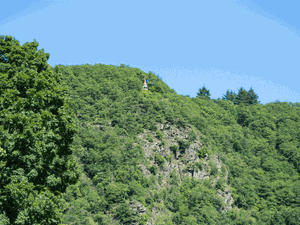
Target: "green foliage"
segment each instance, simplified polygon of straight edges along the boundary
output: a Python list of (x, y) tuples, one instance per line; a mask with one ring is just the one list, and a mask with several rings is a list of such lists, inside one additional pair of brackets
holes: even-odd
[(197, 98), (210, 99), (210, 95), (211, 96), (209, 89), (208, 91), (204, 85), (203, 87), (199, 89), (196, 95)]
[(162, 146), (166, 146), (167, 144), (168, 143), (164, 140), (163, 139), (159, 145), (161, 147)]
[(203, 168), (203, 164), (200, 162), (195, 162), (194, 164), (196, 168), (195, 167), (196, 171), (204, 169)]
[[(228, 90), (222, 99), (210, 100), (210, 93), (205, 87), (200, 88), (196, 98), (178, 95), (171, 89), (156, 75), (151, 72), (147, 74), (139, 69), (123, 65), (118, 66), (101, 64), (69, 66), (58, 65), (51, 69), (47, 63), (48, 55), (41, 50), (37, 51), (38, 42), (26, 43), (22, 46), (11, 37), (0, 37), (0, 44), (0, 196), (0, 224), (58, 224), (64, 222), (68, 224), (128, 224), (136, 222), (144, 225), (152, 215), (152, 210), (160, 213), (156, 218), (156, 224), (298, 224), (300, 203), (299, 179), (300, 165), (300, 131), (300, 112), (298, 103), (275, 102), (264, 105), (259, 104), (257, 95), (252, 88), (248, 91), (241, 88), (237, 94)], [(165, 160), (156, 148), (154, 152), (155, 165), (151, 166), (144, 157), (142, 140), (138, 138), (138, 134), (149, 131), (156, 132), (156, 137), (161, 141), (160, 146), (166, 146), (162, 131), (158, 130), (157, 123), (167, 123), (184, 130), (188, 124), (192, 126), (188, 141), (178, 140), (178, 145), (171, 145), (170, 149), (176, 158), (178, 149), (181, 154), (181, 158), (189, 171), (203, 170), (204, 156), (219, 155), (224, 164), (219, 175), (216, 165), (210, 164), (212, 178), (200, 181), (180, 175), (176, 169), (172, 171), (169, 178), (159, 171), (164, 167), (165, 161), (171, 162), (173, 155), (168, 155)], [(218, 190), (225, 191), (225, 173), (228, 171), (227, 184), (230, 188), (236, 210), (222, 211), (224, 205), (223, 201), (218, 195)], [(197, 153), (202, 162), (190, 162), (183, 154), (188, 147), (199, 139), (203, 147)], [(147, 214), (134, 215), (129, 205), (130, 202), (138, 202), (147, 206)], [(148, 79), (149, 91), (141, 91), (144, 77)], [(151, 174), (148, 179), (144, 174), (140, 165), (146, 165)], [(150, 143), (154, 138), (150, 135), (146, 137)], [(80, 171), (83, 175), (76, 184)], [(77, 135), (74, 122), (79, 126)], [(167, 178), (167, 187), (162, 181)], [(76, 156), (75, 160), (72, 156), (73, 151)]]
[(158, 170), (157, 166), (153, 165), (152, 165), (149, 170), (153, 175), (156, 175)]
[(226, 172), (226, 169), (224, 165), (222, 165), (221, 170), (223, 176), (225, 176)]
[(178, 140), (179, 148), (179, 150), (181, 154), (185, 153), (185, 151), (189, 146), (191, 144), (187, 141), (182, 140)]
[(166, 158), (166, 159), (170, 164), (172, 162), (173, 156), (172, 155), (168, 155)]
[(178, 146), (176, 145), (171, 145), (170, 147), (171, 153), (172, 151), (176, 159), (176, 155), (178, 148)]
[(228, 101), (232, 101), (230, 102), (235, 103), (235, 100), (237, 96), (237, 94), (231, 90), (232, 91), (227, 90), (226, 93), (222, 98), (223, 100)]
[(225, 180), (221, 178), (217, 180), (219, 181), (216, 182), (216, 187), (215, 185), (216, 189), (220, 189), (222, 191), (226, 190), (225, 189)]
[[(209, 92), (203, 92), (196, 98), (178, 95), (164, 84), (154, 73), (147, 74), (136, 68), (97, 64), (95, 65), (67, 66), (57, 65), (62, 74), (63, 82), (70, 89), (69, 94), (73, 101), (72, 109), (76, 113), (80, 129), (74, 144), (74, 149), (84, 171), (90, 178), (96, 190), (98, 205), (87, 199), (88, 194), (83, 197), (84, 191), (72, 191), (74, 198), (66, 199), (69, 204), (76, 205), (81, 211), (70, 208), (63, 215), (71, 215), (64, 221), (72, 223), (78, 219), (82, 225), (86, 222), (82, 218), (90, 218), (100, 224), (111, 224), (112, 218), (122, 224), (121, 220), (117, 218), (115, 209), (121, 204), (133, 200), (145, 202), (149, 214), (154, 206), (162, 214), (157, 221), (176, 224), (267, 224), (274, 221), (280, 224), (284, 221), (297, 221), (297, 210), (300, 206), (299, 193), (299, 134), (299, 105), (277, 102), (264, 105), (257, 104), (257, 96), (253, 91), (240, 89), (238, 96), (229, 91), (223, 99), (209, 101)], [(163, 187), (157, 192), (154, 186), (163, 179), (159, 169), (165, 159), (156, 152), (154, 156), (156, 165), (150, 166), (151, 177), (145, 178), (138, 165), (144, 163), (143, 150), (137, 136), (144, 129), (154, 131), (163, 144), (164, 139), (161, 131), (156, 126), (164, 121), (181, 128), (189, 124), (195, 129), (190, 132), (188, 141), (178, 140), (178, 145), (171, 145), (170, 149), (176, 158), (177, 151), (183, 154), (190, 144), (196, 141), (195, 134), (201, 132), (200, 140), (203, 146), (198, 153), (200, 158), (204, 158), (207, 153), (221, 155), (225, 166), (221, 167), (222, 174), (214, 186), (207, 181), (202, 182), (191, 179), (180, 181), (180, 177), (173, 171), (168, 179), (168, 188)], [(225, 190), (225, 183), (222, 178), (228, 170), (228, 183), (236, 206), (240, 209), (222, 212), (223, 200), (216, 198), (218, 190)], [(144, 76), (148, 79), (149, 91), (145, 92), (141, 91)], [(202, 169), (202, 163), (195, 163), (190, 165), (193, 170)], [(217, 175), (218, 170), (212, 166), (211, 174)], [(106, 193), (111, 193), (111, 197)]]
[(218, 169), (216, 165), (213, 161), (211, 161), (209, 162), (210, 170), (210, 175), (213, 176), (217, 175), (218, 173)]
[(195, 132), (193, 129), (189, 132), (188, 136), (189, 138), (189, 142), (192, 143), (197, 139), (197, 137)]
[(65, 206), (61, 196), (69, 185), (77, 182), (80, 172), (76, 162), (72, 155), (73, 151), (71, 147), (76, 130), (70, 105), (70, 100), (67, 96), (67, 89), (62, 86), (58, 70), (52, 70), (48, 64), (49, 54), (37, 49), (38, 45), (37, 41), (20, 45), (18, 41), (10, 36), (0, 36), (0, 151), (0, 210), (2, 223), (17, 224), (61, 224), (61, 212)]
[(244, 89), (241, 87), (237, 95), (235, 92), (227, 90), (225, 95), (222, 98), (222, 100), (229, 101), (237, 105), (244, 105), (259, 104), (258, 97), (258, 96), (251, 87), (248, 92)]
[(157, 153), (155, 156), (155, 162), (161, 167), (163, 167), (165, 163), (165, 160), (163, 156)]
[(146, 225), (149, 218), (150, 217), (146, 214), (142, 214), (138, 220), (138, 223), (141, 225)]
[(148, 135), (148, 140), (149, 142), (153, 142), (153, 139), (151, 135)]
[(129, 223), (134, 221), (134, 219), (132, 215), (133, 214), (133, 210), (130, 209), (128, 204), (127, 203), (123, 203), (119, 205), (116, 210), (118, 218), (122, 223), (123, 224)]
[(160, 140), (162, 141), (163, 139), (163, 133), (161, 131), (157, 130), (156, 133), (156, 137)]
[[(297, 104), (275, 102), (264, 105), (257, 104), (257, 96), (251, 89), (247, 92), (241, 89), (239, 96), (229, 92), (223, 99), (209, 101), (209, 92), (202, 93), (196, 98), (178, 95), (152, 73), (147, 74), (138, 69), (127, 66), (119, 66), (96, 64), (95, 65), (67, 66), (58, 65), (53, 71), (60, 70), (62, 74), (62, 81), (69, 89), (68, 95), (74, 100), (71, 108), (76, 114), (76, 120), (79, 126), (79, 132), (75, 138), (74, 147), (77, 159), (91, 183), (82, 181), (68, 189), (64, 198), (69, 206), (64, 213), (65, 222), (72, 224), (102, 224), (125, 223), (126, 218), (132, 219), (130, 210), (123, 205), (131, 201), (137, 201), (147, 206), (147, 216), (151, 217), (152, 208), (161, 213), (156, 222), (174, 224), (260, 224), (281, 223), (298, 221), (297, 213), (300, 206), (299, 179), (299, 108)], [(170, 149), (176, 158), (178, 149), (186, 166), (193, 171), (202, 170), (205, 155), (219, 155), (225, 166), (221, 167), (222, 174), (216, 183), (209, 179), (202, 181), (184, 178), (173, 171), (167, 179), (167, 187), (162, 183), (164, 174), (159, 172), (164, 165), (164, 159), (156, 148), (154, 157), (155, 165), (146, 167), (152, 172), (149, 178), (145, 177), (139, 165), (146, 165), (141, 140), (137, 136), (145, 130), (157, 131), (156, 136), (161, 140), (160, 147), (166, 143), (161, 132), (157, 129), (157, 124), (166, 122), (184, 130), (188, 123), (193, 128), (189, 135), (189, 140), (178, 140), (178, 145), (171, 145)], [(223, 200), (218, 197), (218, 190), (225, 190), (225, 182), (223, 178), (228, 170), (228, 182), (234, 200), (234, 204), (239, 210), (222, 211)], [(202, 162), (190, 163), (183, 154), (188, 147), (199, 138), (203, 146), (198, 152)], [(142, 91), (142, 83), (145, 76), (149, 79), (149, 91)], [(146, 218), (136, 216), (135, 220), (145, 224)], [(217, 167), (212, 166), (211, 175), (218, 175)], [(2, 146), (1, 155), (7, 154)], [(167, 156), (166, 160), (170, 161), (173, 157)], [(1, 160), (0, 165), (5, 165), (5, 161)], [(148, 141), (152, 141), (149, 135)]]
[(197, 151), (199, 152), (197, 153), (199, 158), (203, 158), (207, 155), (205, 154), (208, 154), (208, 148), (204, 146), (205, 147), (203, 147)]

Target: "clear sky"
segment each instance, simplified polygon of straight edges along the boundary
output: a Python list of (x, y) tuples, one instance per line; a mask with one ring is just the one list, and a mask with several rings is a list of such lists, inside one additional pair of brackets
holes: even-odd
[(146, 72), (151, 71), (158, 75), (172, 88), (179, 94), (195, 97), (198, 89), (205, 85), (210, 91), (212, 98), (222, 97), (226, 90), (232, 90), (237, 93), (240, 86), (248, 90), (252, 87), (262, 104), (275, 101), (300, 102), (300, 0), (292, 0), (176, 0), (151, 0), (146, 1), (136, 0), (111, 0), (107, 1), (95, 0), (42, 0), (38, 1), (28, 0), (10, 0), (1, 3), (0, 24), (0, 35), (10, 35), (16, 38), (22, 44), (36, 39), (44, 50), (50, 54), (49, 64), (53, 66), (57, 64), (67, 65), (100, 63), (117, 65), (124, 64), (139, 68)]

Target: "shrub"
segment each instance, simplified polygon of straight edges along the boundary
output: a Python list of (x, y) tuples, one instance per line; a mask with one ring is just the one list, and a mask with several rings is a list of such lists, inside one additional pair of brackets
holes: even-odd
[(157, 130), (156, 133), (156, 137), (160, 140), (162, 141), (163, 139), (163, 133), (161, 131)]
[(191, 130), (188, 135), (189, 137), (189, 142), (191, 142), (191, 143), (195, 141), (197, 137), (195, 132), (193, 131), (195, 130)]
[(153, 202), (153, 197), (151, 196), (147, 196), (145, 200), (146, 204), (151, 205)]
[(148, 140), (149, 142), (153, 142), (153, 139), (151, 135), (148, 135)]
[(173, 157), (171, 156), (173, 155), (170, 155), (166, 157), (166, 159), (170, 164), (171, 162)]
[(203, 168), (203, 166), (201, 162), (195, 162), (195, 167), (199, 169), (200, 170), (204, 169)]
[(166, 146), (167, 144), (165, 140), (161, 140), (163, 141), (158, 145), (161, 146)]
[(170, 149), (176, 156), (177, 149), (178, 151), (178, 146), (176, 145), (172, 145), (171, 147), (170, 145)]
[(186, 141), (180, 140), (178, 142), (179, 146), (179, 150), (182, 155), (188, 147), (189, 147), (190, 143)]
[(164, 176), (162, 173), (159, 173), (158, 179), (158, 183), (161, 185), (162, 185), (162, 181)]
[(157, 130), (157, 126), (153, 123), (148, 126), (149, 130), (153, 131)]
[(156, 175), (158, 169), (157, 166), (154, 165), (150, 167), (149, 171), (154, 175)]
[(204, 158), (207, 153), (208, 153), (208, 151), (207, 147), (202, 147), (202, 148), (198, 150), (198, 157), (200, 158)]
[(159, 154), (156, 154), (155, 160), (157, 164), (161, 167), (163, 167), (165, 162), (165, 160), (163, 156)]
[(116, 210), (118, 217), (123, 224), (133, 222), (134, 220), (134, 218), (132, 214), (133, 214), (133, 210), (128, 207), (130, 206), (126, 203), (123, 203), (119, 205)]
[(224, 165), (222, 165), (221, 170), (223, 175), (227, 174), (226, 173), (226, 169)]
[(218, 180), (215, 187), (216, 187), (217, 191), (219, 189), (222, 191), (226, 190), (225, 189), (225, 183), (223, 179), (218, 179)]
[(216, 165), (214, 164), (211, 165), (210, 175), (213, 176), (218, 174), (218, 169)]

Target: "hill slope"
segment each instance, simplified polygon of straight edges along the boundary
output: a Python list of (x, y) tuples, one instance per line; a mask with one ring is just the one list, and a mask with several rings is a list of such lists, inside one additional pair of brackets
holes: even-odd
[[(297, 103), (275, 102), (264, 105), (258, 104), (234, 104), (230, 101), (177, 95), (175, 91), (171, 89), (156, 75), (123, 65), (119, 66), (96, 64), (97, 65), (66, 66), (58, 65), (53, 69), (61, 72), (63, 83), (68, 86), (70, 96), (73, 101), (72, 108), (76, 113), (79, 130), (73, 147), (82, 169), (82, 177), (79, 183), (68, 188), (65, 198), (70, 208), (63, 214), (67, 224), (300, 224), (300, 182), (299, 178), (300, 166), (299, 142), (300, 138), (300, 110)], [(149, 91), (142, 90), (144, 76), (148, 79)]]

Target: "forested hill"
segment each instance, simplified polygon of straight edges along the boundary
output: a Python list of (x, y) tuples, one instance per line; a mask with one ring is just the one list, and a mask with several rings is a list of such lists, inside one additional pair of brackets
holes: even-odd
[[(210, 99), (209, 91), (203, 86), (195, 98), (179, 95), (152, 72), (146, 73), (138, 69), (123, 65), (119, 66), (97, 64), (93, 65), (68, 66), (58, 65), (52, 70), (61, 73), (62, 83), (68, 87), (79, 130), (73, 145), (77, 159), (82, 171), (82, 175), (78, 184), (69, 187), (64, 197), (68, 204), (68, 208), (64, 213), (65, 222), (69, 224), (255, 224), (300, 224), (300, 181), (299, 177), (300, 167), (300, 107), (296, 104), (284, 102), (274, 102), (263, 105), (257, 101), (257, 96), (251, 88), (248, 92), (241, 88), (238, 95), (229, 91), (220, 99)], [(142, 90), (144, 76), (148, 81), (149, 90)], [(229, 196), (226, 201), (226, 192)]]

